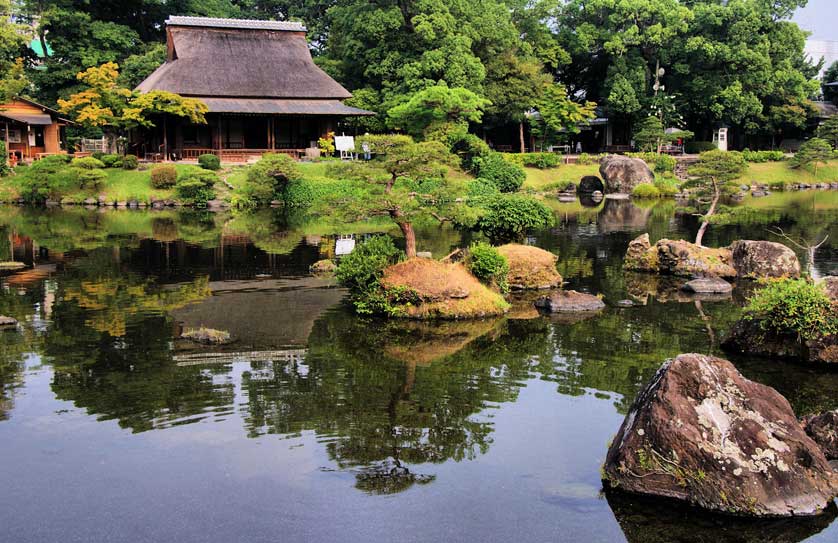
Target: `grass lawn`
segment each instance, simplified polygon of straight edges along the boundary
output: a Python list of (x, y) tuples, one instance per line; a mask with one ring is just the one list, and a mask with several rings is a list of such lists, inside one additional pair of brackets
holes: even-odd
[[(154, 200), (170, 199), (174, 197), (174, 189), (154, 189), (151, 185), (150, 169), (142, 171), (138, 170), (126, 170), (115, 168), (107, 168), (106, 172), (109, 176), (97, 190), (88, 189), (69, 192), (65, 197), (73, 201), (80, 202), (87, 198), (103, 195), (110, 201), (128, 201), (134, 199), (148, 203)], [(201, 169), (197, 166), (193, 165), (175, 164), (179, 174), (192, 170)]]
[(747, 184), (769, 184), (773, 182), (780, 182), (789, 184), (798, 183), (806, 183), (811, 184), (838, 181), (838, 160), (834, 160), (824, 164), (818, 164), (817, 176), (814, 175), (814, 168), (810, 166), (805, 168), (791, 169), (787, 161), (781, 162), (751, 163), (740, 180)]
[(522, 188), (523, 191), (536, 192), (543, 192), (559, 188), (565, 186), (569, 181), (578, 184), (582, 177), (589, 175), (594, 175), (599, 176), (599, 164), (584, 165), (570, 164), (563, 164), (556, 168), (541, 169), (533, 168), (524, 168), (527, 176)]

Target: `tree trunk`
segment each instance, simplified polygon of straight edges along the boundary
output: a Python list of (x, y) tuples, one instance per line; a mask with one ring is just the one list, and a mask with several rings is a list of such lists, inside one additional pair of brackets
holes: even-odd
[(524, 154), (526, 150), (525, 146), (524, 129), (524, 122), (522, 121), (520, 122), (519, 123), (519, 132), (520, 148), (520, 152)]
[(406, 255), (409, 259), (417, 256), (415, 232), (410, 222), (397, 222), (405, 238), (406, 248)]
[(720, 198), (720, 191), (715, 179), (712, 180), (713, 188), (713, 198), (710, 207), (707, 212), (703, 217), (703, 221), (696, 236), (695, 244), (701, 247), (704, 234), (709, 224), (708, 219), (715, 213), (718, 202)]

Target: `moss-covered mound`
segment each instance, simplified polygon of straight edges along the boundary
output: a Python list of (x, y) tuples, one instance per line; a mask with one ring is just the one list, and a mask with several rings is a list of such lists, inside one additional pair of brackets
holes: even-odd
[(389, 267), (385, 269), (381, 284), (386, 293), (402, 315), (409, 318), (426, 319), (438, 318), (449, 319), (466, 319), (500, 315), (506, 312), (509, 306), (502, 296), (483, 285), (462, 264), (444, 263), (430, 259), (412, 258)]
[(547, 289), (561, 287), (562, 279), (556, 268), (557, 256), (540, 248), (517, 244), (507, 244), (497, 249), (507, 260), (509, 266), (508, 283), (512, 289), (521, 290)]

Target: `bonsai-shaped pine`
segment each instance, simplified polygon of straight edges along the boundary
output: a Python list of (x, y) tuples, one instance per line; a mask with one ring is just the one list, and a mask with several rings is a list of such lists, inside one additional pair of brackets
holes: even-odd
[(325, 196), (321, 204), (331, 216), (338, 216), (349, 223), (373, 216), (388, 216), (398, 225), (405, 238), (407, 258), (416, 257), (416, 239), (413, 224), (418, 218), (431, 217), (440, 221), (449, 220), (464, 203), (458, 201), (447, 176), (448, 168), (458, 161), (456, 156), (451, 154), (445, 145), (435, 141), (416, 143), (404, 136), (395, 136), (391, 145), (380, 144), (376, 147), (386, 152), (373, 166), (385, 170), (389, 176), (383, 178), (383, 182), (377, 182), (375, 176), (361, 176), (349, 181), (351, 188), (338, 194)]
[(741, 153), (715, 150), (700, 154), (699, 162), (689, 169), (689, 174), (694, 177), (684, 185), (688, 188), (695, 188), (695, 198), (700, 206), (710, 203), (708, 210), (703, 214), (702, 222), (695, 239), (695, 244), (701, 247), (703, 237), (709, 224), (710, 218), (716, 213), (721, 195), (722, 185), (739, 177), (747, 168), (747, 164)]
[(795, 168), (807, 167), (810, 164), (814, 166), (814, 175), (817, 176), (817, 168), (818, 163), (822, 163), (826, 164), (833, 156), (833, 152), (832, 147), (827, 140), (819, 138), (812, 138), (801, 145), (801, 147), (790, 162), (790, 167)]
[(822, 123), (818, 129), (817, 133), (818, 137), (826, 141), (834, 148), (838, 148), (838, 116), (833, 116)]
[(638, 123), (637, 130), (634, 135), (635, 142), (639, 150), (646, 152), (651, 152), (660, 153), (661, 147), (664, 143), (670, 143), (679, 139), (685, 140), (693, 137), (693, 133), (689, 131), (683, 130), (667, 133), (660, 119), (656, 116), (649, 116)]

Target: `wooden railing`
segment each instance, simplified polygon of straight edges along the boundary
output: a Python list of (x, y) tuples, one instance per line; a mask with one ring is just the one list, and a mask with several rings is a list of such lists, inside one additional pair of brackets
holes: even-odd
[(251, 158), (256, 157), (260, 157), (267, 153), (279, 153), (286, 154), (298, 160), (305, 155), (305, 149), (292, 149), (288, 148), (282, 149), (221, 149), (199, 148), (185, 148), (172, 151), (185, 160), (196, 160), (201, 154), (214, 154), (220, 158), (222, 162), (245, 162)]

